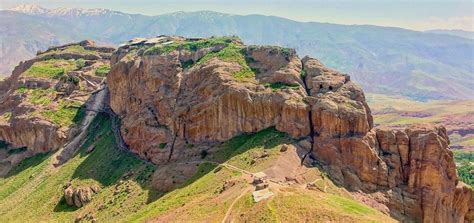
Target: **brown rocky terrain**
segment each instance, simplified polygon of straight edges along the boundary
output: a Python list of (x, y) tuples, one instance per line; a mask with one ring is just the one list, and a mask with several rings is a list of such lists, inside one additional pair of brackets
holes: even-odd
[[(119, 49), (112, 59), (113, 67), (107, 79), (111, 93), (110, 107), (122, 118), (122, 136), (131, 149), (144, 158), (152, 159), (156, 164), (198, 155), (206, 144), (225, 141), (243, 132), (255, 132), (272, 126), (297, 138), (309, 135), (308, 106), (303, 100), (305, 93), (300, 77), (301, 63), (292, 50), (284, 54), (280, 48), (241, 48), (242, 44), (237, 39), (229, 39), (229, 42), (218, 41), (209, 47), (193, 51), (177, 50), (164, 54), (148, 54), (144, 47), (129, 45)], [(216, 54), (220, 52), (227, 53), (231, 56), (223, 61), (211, 57), (205, 63), (201, 60), (205, 55)], [(240, 63), (245, 63), (246, 58), (240, 53), (244, 51), (252, 56), (252, 62), (244, 68)], [(183, 39), (164, 37), (160, 41), (187, 41)], [(184, 63), (198, 63), (192, 67), (183, 69)], [(240, 72), (248, 72), (250, 76), (235, 77)], [(255, 75), (251, 69), (262, 71)], [(265, 57), (269, 54), (274, 57)]]
[(9, 162), (13, 164), (25, 157), (41, 152), (45, 152), (58, 149), (80, 131), (81, 121), (88, 115), (86, 111), (87, 105), (95, 100), (95, 93), (101, 88), (105, 78), (101, 70), (108, 70), (110, 56), (114, 48), (97, 47), (92, 41), (83, 41), (81, 42), (50, 48), (43, 52), (39, 52), (34, 59), (22, 62), (15, 69), (10, 77), (0, 83), (0, 141), (6, 142), (9, 146), (8, 151), (2, 151), (5, 156), (1, 163)]
[(326, 68), (318, 60), (306, 57), (300, 60), (293, 50), (276, 47), (245, 46), (236, 38), (189, 39), (163, 36), (153, 39), (136, 39), (120, 47), (112, 56), (112, 68), (107, 80), (111, 94), (110, 106), (121, 119), (121, 133), (125, 142), (132, 151), (158, 165), (213, 155), (212, 147), (242, 133), (250, 133), (273, 127), (299, 140), (299, 146), (307, 152), (303, 159), (309, 159), (326, 170), (334, 181), (346, 187), (364, 202), (383, 211), (401, 221), (446, 222), (470, 222), (474, 220), (474, 197), (472, 189), (458, 181), (452, 154), (449, 150), (449, 141), (445, 127), (430, 125), (416, 125), (403, 130), (396, 130), (374, 127), (373, 119), (361, 88), (352, 83), (349, 76)]

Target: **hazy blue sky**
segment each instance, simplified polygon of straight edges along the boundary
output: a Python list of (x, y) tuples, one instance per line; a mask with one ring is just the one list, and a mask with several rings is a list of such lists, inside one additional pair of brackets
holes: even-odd
[(38, 4), (46, 8), (67, 7), (96, 8), (105, 8), (130, 13), (137, 13), (149, 15), (155, 15), (179, 11), (191, 11), (208, 10), (241, 15), (252, 14), (275, 15), (301, 21), (313, 21), (346, 24), (369, 24), (387, 26), (394, 26), (420, 30), (425, 30), (438, 28), (447, 29), (461, 29), (474, 31), (474, 0), (356, 0), (352, 1), (346, 0), (266, 0), (237, 0), (233, 1), (225, 0), (154, 0), (120, 0), (116, 1), (106, 0), (7, 0), (0, 0), (0, 8), (5, 9), (10, 8), (18, 4), (27, 3)]

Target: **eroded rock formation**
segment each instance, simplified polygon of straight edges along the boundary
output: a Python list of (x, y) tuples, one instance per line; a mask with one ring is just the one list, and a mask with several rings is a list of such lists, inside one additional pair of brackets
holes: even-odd
[(245, 46), (235, 38), (190, 39), (164, 36), (152, 39), (137, 39), (119, 48), (112, 58), (113, 65), (108, 81), (111, 94), (110, 106), (122, 119), (121, 132), (124, 140), (133, 152), (159, 165), (201, 155), (214, 144), (222, 142), (242, 133), (256, 132), (273, 126), (297, 139), (305, 138), (300, 145), (306, 145), (309, 154), (328, 171), (335, 181), (355, 192), (362, 192), (368, 196), (373, 196), (376, 201), (386, 206), (390, 215), (404, 221), (445, 222), (468, 222), (473, 220), (474, 197), (471, 189), (458, 181), (446, 131), (443, 127), (421, 125), (402, 130), (374, 129), (372, 116), (361, 89), (351, 81), (349, 76), (324, 67), (318, 60), (306, 57), (300, 60), (293, 50), (276, 47)]
[(444, 222), (463, 222), (472, 220), (473, 194), (472, 189), (458, 181), (452, 153), (449, 149), (449, 140), (444, 127), (429, 125), (416, 125), (404, 130), (380, 129), (374, 129), (371, 115), (361, 90), (348, 80), (348, 76), (327, 69), (314, 59), (304, 58), (303, 65), (307, 74), (306, 80), (310, 94), (314, 98), (311, 102), (312, 119), (314, 135), (313, 140), (314, 144), (312, 154), (328, 171), (333, 179), (342, 184), (353, 191), (362, 191), (369, 194), (383, 191), (384, 196), (375, 197), (378, 202), (386, 205), (391, 215), (398, 219), (405, 221)]
[[(122, 119), (122, 136), (131, 149), (143, 157), (152, 160), (158, 164), (199, 154), (202, 145), (225, 141), (243, 132), (255, 132), (272, 126), (297, 138), (309, 135), (308, 106), (303, 100), (306, 94), (300, 78), (301, 64), (294, 51), (283, 53), (282, 48), (271, 48), (245, 47), (236, 39), (226, 39), (221, 41), (197, 40), (188, 40), (180, 38), (162, 37), (161, 43), (169, 43), (161, 48), (171, 47), (176, 43), (185, 45), (187, 44), (204, 45), (209, 47), (186, 49), (178, 47), (165, 53), (153, 52), (152, 46), (128, 45), (119, 49), (112, 59), (113, 66), (107, 81), (111, 92), (110, 106)], [(215, 55), (215, 57), (202, 58), (207, 55)], [(222, 52), (230, 55), (218, 55)], [(220, 60), (219, 56), (227, 59)], [(254, 70), (260, 70), (256, 74)]]
[[(26, 152), (30, 155), (40, 152), (45, 152), (57, 149), (61, 146), (73, 135), (77, 134), (78, 128), (76, 128), (85, 114), (85, 106), (89, 101), (93, 101), (94, 93), (105, 79), (101, 72), (110, 68), (109, 61), (113, 48), (96, 47), (92, 41), (85, 41), (52, 48), (44, 52), (39, 52), (36, 58), (21, 63), (16, 67), (11, 76), (0, 84), (0, 140), (8, 143), (12, 149), (23, 147), (27, 148)], [(19, 160), (5, 158), (1, 162), (16, 162)]]

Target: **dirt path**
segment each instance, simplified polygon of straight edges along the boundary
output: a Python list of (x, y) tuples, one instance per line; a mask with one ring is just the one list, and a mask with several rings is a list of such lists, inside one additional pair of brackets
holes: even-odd
[(77, 151), (80, 147), (84, 140), (87, 135), (87, 130), (93, 120), (97, 115), (99, 110), (103, 107), (106, 97), (107, 93), (107, 89), (104, 84), (100, 89), (96, 91), (95, 98), (90, 107), (86, 112), (86, 115), (84, 119), (81, 124), (80, 133), (76, 136), (67, 144), (56, 153), (53, 157), (53, 161), (52, 163), (54, 167), (56, 167), (64, 163), (72, 157)]
[[(221, 163), (213, 161), (203, 160), (197, 160), (195, 161), (181, 162), (181, 164), (196, 164), (209, 163), (214, 164), (216, 165), (225, 167), (231, 170), (234, 170), (240, 172), (244, 174), (251, 175), (251, 176), (255, 174), (253, 173), (248, 171), (232, 165), (227, 163)], [(180, 164), (179, 162), (178, 164)]]
[(242, 191), (242, 193), (235, 199), (234, 200), (229, 207), (222, 221), (222, 223), (232, 222), (232, 218), (228, 218), (231, 216), (232, 210), (235, 204), (244, 196), (249, 192), (255, 189), (252, 187), (248, 187), (246, 190)]

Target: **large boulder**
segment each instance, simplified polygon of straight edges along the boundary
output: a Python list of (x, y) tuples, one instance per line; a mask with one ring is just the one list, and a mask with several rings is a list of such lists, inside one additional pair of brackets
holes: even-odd
[(92, 200), (94, 194), (98, 193), (100, 189), (99, 187), (95, 185), (91, 186), (84, 186), (74, 187), (70, 185), (68, 185), (64, 190), (64, 198), (66, 202), (69, 206), (74, 206), (79, 208), (84, 206)]

